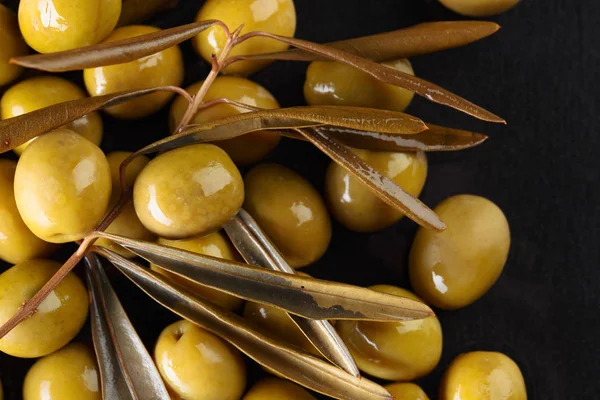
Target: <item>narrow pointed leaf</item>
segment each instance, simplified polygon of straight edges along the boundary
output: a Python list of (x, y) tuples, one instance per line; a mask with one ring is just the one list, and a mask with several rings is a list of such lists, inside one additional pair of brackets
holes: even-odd
[[(279, 251), (249, 214), (242, 209), (238, 214), (224, 226), (225, 231), (238, 251), (249, 264), (259, 265), (273, 270), (292, 274), (296, 274), (295, 270), (287, 263)], [(323, 356), (356, 377), (360, 376), (360, 372), (350, 352), (331, 324), (325, 320), (310, 320), (288, 314), (293, 321), (307, 338)]]
[(260, 267), (203, 255), (153, 243), (135, 240), (103, 232), (95, 232), (97, 236), (112, 240), (153, 264), (184, 278), (247, 300), (270, 305), (288, 312), (311, 319), (345, 319), (389, 321), (420, 319), (433, 315), (431, 309), (423, 303), (402, 297), (382, 293), (356, 286), (304, 277), (264, 269)]
[(61, 72), (126, 63), (151, 55), (178, 44), (195, 36), (199, 33), (220, 22), (215, 20), (207, 20), (193, 23), (130, 38), (97, 44), (76, 49), (52, 53), (30, 55), (11, 59), (11, 63), (29, 68), (52, 72)]
[(357, 400), (391, 400), (392, 396), (383, 388), (375, 383), (364, 378), (357, 378), (334, 366), (295, 348), (277, 342), (251, 328), (245, 320), (232, 312), (223, 309), (195, 296), (183, 288), (173, 283), (154, 271), (142, 267), (105, 249), (98, 249), (99, 253), (110, 260), (118, 269), (158, 303), (182, 317), (205, 328), (227, 341), (263, 366), (274, 371), (299, 384), (318, 392), (338, 399)]
[(177, 4), (179, 0), (123, 0), (121, 11), (117, 26), (123, 26), (143, 22), (159, 12), (174, 8)]

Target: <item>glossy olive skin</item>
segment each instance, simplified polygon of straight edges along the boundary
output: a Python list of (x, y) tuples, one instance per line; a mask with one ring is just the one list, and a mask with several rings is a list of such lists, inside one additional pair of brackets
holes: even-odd
[[(73, 273), (69, 273), (62, 281), (38, 307), (36, 313), (26, 319), (0, 340), (0, 351), (16, 357), (27, 358), (42, 357), (59, 349), (72, 340), (82, 327), (86, 319), (88, 311), (88, 296), (85, 286)], [(0, 275), (0, 324), (3, 324), (51, 278), (61, 265), (55, 261), (36, 259), (17, 264)]]
[(290, 381), (269, 376), (262, 379), (252, 386), (252, 387), (241, 400), (315, 400), (315, 398), (304, 389), (298, 385)]
[[(405, 381), (416, 379), (429, 373), (438, 364), (442, 350), (442, 335), (441, 326), (436, 316), (432, 316), (421, 320), (398, 322), (391, 322), (338, 321), (336, 325), (337, 330), (353, 356), (360, 370), (375, 377), (388, 380)], [(416, 300), (421, 300), (408, 290), (388, 285), (376, 285), (369, 288), (374, 290)]]
[(292, 267), (299, 268), (309, 265), (319, 259), (326, 251), (331, 239), (331, 222), (322, 198), (312, 185), (297, 173), (283, 166), (276, 164), (260, 164), (247, 173), (244, 179), (246, 187), (246, 199), (244, 203), (245, 210), (249, 212), (279, 249)]
[(465, 16), (476, 17), (486, 17), (502, 13), (509, 10), (520, 2), (520, 0), (439, 0), (444, 6), (457, 13)]
[[(403, 214), (382, 201), (369, 189), (345, 169), (334, 162), (331, 162), (326, 173), (325, 194), (329, 211), (336, 220), (350, 230), (361, 232), (374, 232), (390, 226), (402, 218)], [(356, 149), (352, 149), (356, 154), (416, 198), (419, 196), (424, 186), (428, 170), (427, 158), (423, 152), (412, 153), (396, 152), (382, 152)]]
[(0, 159), (0, 259), (12, 264), (20, 263), (33, 258), (38, 258), (48, 256), (56, 249), (55, 245), (46, 242), (40, 239), (29, 230), (23, 221), (19, 213), (15, 202), (14, 193), (14, 177), (17, 163), (13, 161)]
[(527, 394), (523, 376), (517, 364), (503, 353), (478, 351), (462, 354), (454, 359), (443, 377), (439, 393), (439, 400), (527, 400)]
[(409, 272), (411, 284), (417, 294), (429, 304), (444, 309), (456, 309), (469, 305), (485, 294), (497, 280), (503, 269), (507, 259), (510, 246), (510, 232), (508, 223), (502, 211), (492, 202), (482, 197), (470, 195), (456, 195), (445, 200), (433, 209), (447, 226), (444, 232), (436, 232), (421, 228), (417, 231), (409, 257)]
[(154, 352), (155, 362), (168, 388), (183, 399), (190, 400), (238, 400), (243, 394), (246, 384), (246, 369), (240, 352), (236, 349), (215, 335), (187, 321), (183, 320), (170, 325), (163, 330), (157, 341)]
[(38, 0), (22, 0), (19, 4), (18, 16), (20, 29), (28, 45), (40, 53), (50, 53), (74, 49), (98, 43), (110, 34), (116, 25), (121, 11), (121, 0), (46, 0), (42, 2)]
[[(164, 50), (128, 63), (87, 69), (84, 70), (84, 81), (88, 92), (92, 97), (121, 91), (142, 89), (160, 86), (180, 86), (183, 81), (184, 68), (182, 54), (178, 46), (174, 46)], [(150, 115), (156, 112), (166, 105), (173, 96), (173, 92), (157, 92), (105, 109), (107, 113), (116, 118), (123, 119), (139, 119)], [(104, 42), (108, 42), (130, 38), (159, 31), (161, 30), (150, 26), (136, 25), (117, 28)]]
[[(307, 70), (304, 88), (304, 96), (308, 105), (334, 105), (364, 107), (385, 109), (403, 112), (409, 105), (415, 93), (405, 89), (379, 81), (366, 73), (344, 63), (324, 61), (315, 61), (310, 64)], [(393, 61), (385, 62), (383, 64), (411, 75), (415, 75), (410, 63), (406, 58)]]
[(421, 388), (416, 384), (406, 382), (408, 383), (396, 383), (384, 386), (385, 389), (393, 396), (395, 400), (429, 400), (429, 398)]
[(28, 371), (23, 384), (23, 400), (68, 400), (72, 399), (85, 400), (102, 400), (100, 380), (95, 354), (86, 346), (79, 343), (72, 343), (58, 351), (38, 360)]
[[(209, 101), (220, 98), (225, 98), (259, 108), (272, 109), (279, 108), (279, 104), (270, 92), (260, 85), (245, 78), (222, 76), (216, 79), (206, 93), (204, 100)], [(247, 165), (258, 161), (271, 151), (280, 142), (280, 136), (276, 133), (268, 131), (256, 131), (232, 139), (214, 142), (214, 144), (224, 149), (237, 165)], [(199, 111), (190, 123), (200, 124), (220, 119), (249, 111), (229, 104), (219, 104)], [(173, 103), (170, 113), (170, 122), (171, 132), (176, 129), (188, 106), (188, 102), (182, 97), (178, 96)], [(190, 86), (186, 90), (193, 95), (197, 93), (203, 82), (202, 81)]]
[(28, 48), (22, 38), (19, 30), (17, 16), (9, 9), (0, 3), (0, 43), (2, 44), (0, 47), (0, 86), (6, 85), (18, 77), (22, 71), (21, 67), (9, 63), (10, 58), (26, 55), (28, 52)]
[(151, 161), (142, 171), (135, 182), (133, 194), (135, 210), (140, 220), (147, 229), (161, 237), (171, 239), (180, 239), (207, 234), (217, 230), (238, 212), (244, 200), (244, 186), (240, 173), (227, 154), (219, 147), (209, 144), (199, 144), (179, 148), (160, 155)]
[(72, 131), (65, 129), (60, 129), (41, 136), (32, 143), (22, 155), (17, 165), (14, 184), (15, 198), (19, 212), (28, 228), (38, 237), (51, 243), (62, 243), (81, 239), (96, 227), (106, 212), (111, 192), (111, 181), (109, 164), (101, 150), (92, 143)]
[[(283, 36), (294, 37), (296, 25), (296, 14), (293, 0), (263, 0), (258, 2), (245, 0), (207, 0), (198, 13), (195, 21), (203, 21), (216, 19), (224, 22), (231, 32), (244, 23), (241, 35), (253, 31), (264, 31)], [(222, 28), (217, 25), (204, 31), (193, 39), (194, 48), (204, 59), (210, 63), (212, 54), (219, 56), (226, 42), (226, 35)], [(286, 50), (288, 45), (268, 38), (257, 37), (245, 41), (237, 46), (230, 52), (230, 56), (257, 54), (276, 52)], [(223, 71), (228, 74), (245, 75), (253, 73), (273, 62), (268, 60), (252, 61), (246, 60), (233, 63)]]
[[(16, 84), (7, 90), (0, 100), (0, 118), (5, 119), (14, 117), (59, 103), (68, 101), (77, 100), (87, 97), (84, 91), (72, 82), (59, 77), (46, 75), (30, 78)], [(102, 120), (98, 112), (92, 112), (64, 126), (65, 128), (75, 131), (96, 145), (100, 145), (103, 135), (103, 125)], [(34, 139), (13, 149), (19, 156)]]
[[(199, 237), (183, 240), (170, 240), (159, 238), (158, 243), (164, 245), (192, 252), (219, 258), (243, 262), (241, 258), (229, 240), (223, 233), (219, 231), (203, 237)], [(192, 292), (220, 306), (230, 310), (234, 310), (239, 308), (244, 301), (241, 299), (223, 292), (197, 284), (162, 269), (158, 265), (151, 264), (152, 269), (169, 277)]]

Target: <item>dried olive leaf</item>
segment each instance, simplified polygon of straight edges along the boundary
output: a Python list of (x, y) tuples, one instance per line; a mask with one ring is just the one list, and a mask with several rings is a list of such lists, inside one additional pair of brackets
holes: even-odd
[(128, 399), (135, 400), (140, 399), (169, 400), (170, 398), (159, 373), (152, 359), (131, 323), (109, 281), (97, 256), (91, 254), (85, 257), (87, 285), (90, 295), (91, 325), (94, 345), (99, 362), (99, 367), (102, 383), (102, 392), (105, 399)]
[(383, 321), (391, 321), (421, 319), (433, 315), (433, 311), (423, 303), (405, 298), (382, 293), (360, 287), (334, 282), (320, 280), (268, 270), (243, 263), (207, 256), (153, 243), (128, 238), (103, 232), (95, 232), (94, 236), (112, 240), (153, 264), (184, 278), (247, 300), (270, 305), (288, 312), (311, 319), (347, 319)]
[(180, 26), (130, 38), (102, 43), (77, 49), (45, 54), (38, 54), (27, 56), (12, 58), (11, 63), (29, 68), (52, 72), (61, 72), (126, 63), (147, 56), (151, 55), (178, 44), (195, 36), (206, 29), (221, 22), (214, 20), (208, 20)]
[(179, 0), (123, 0), (121, 11), (117, 26), (122, 26), (129, 25), (145, 21), (157, 13), (174, 8), (177, 4)]
[(232, 312), (223, 309), (195, 296), (183, 288), (166, 279), (158, 273), (138, 265), (105, 249), (100, 249), (99, 253), (111, 261), (118, 269), (158, 303), (182, 317), (216, 334), (265, 367), (275, 371), (289, 379), (310, 389), (334, 398), (352, 400), (391, 400), (392, 396), (381, 386), (367, 379), (355, 377), (336, 367), (298, 349), (277, 342), (251, 328), (245, 320)]
[[(293, 274), (297, 274), (295, 270), (290, 266), (276, 247), (266, 235), (255, 221), (243, 208), (235, 217), (225, 224), (224, 229), (234, 245), (249, 265), (259, 265), (272, 270)], [(350, 352), (331, 324), (325, 320), (310, 320), (293, 315), (287, 314), (306, 337), (325, 358), (354, 376), (360, 376), (360, 372)]]
[[(444, 21), (423, 23), (399, 30), (362, 37), (328, 43), (325, 45), (378, 62), (421, 55), (458, 47), (466, 45), (484, 38), (493, 34), (500, 28), (496, 23), (485, 21)], [(248, 57), (254, 59), (268, 59), (305, 61), (326, 60), (326, 58), (309, 52), (296, 49), (286, 51), (266, 54), (258, 54)]]

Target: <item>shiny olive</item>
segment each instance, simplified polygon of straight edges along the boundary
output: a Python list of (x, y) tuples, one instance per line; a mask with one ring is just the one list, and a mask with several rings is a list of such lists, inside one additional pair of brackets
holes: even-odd
[(300, 268), (315, 262), (325, 253), (331, 238), (331, 226), (330, 219), (323, 201), (320, 195), (309, 182), (295, 172), (283, 166), (275, 164), (262, 164), (255, 167), (245, 175), (246, 195), (244, 207), (254, 218), (283, 254), (290, 265), (295, 268)]
[(385, 389), (393, 396), (395, 400), (429, 400), (429, 398), (421, 388), (416, 384), (406, 382), (408, 383), (396, 383), (385, 386)]
[(17, 165), (14, 188), (17, 207), (27, 227), (38, 237), (49, 242), (60, 243), (79, 240), (95, 228), (106, 212), (111, 192), (110, 168), (105, 156), (97, 146), (72, 131), (65, 129), (60, 129), (41, 136), (32, 143), (22, 155)]
[(26, 55), (29, 49), (22, 38), (19, 30), (17, 16), (9, 9), (0, 3), (0, 87), (9, 83), (18, 77), (22, 71), (21, 67), (9, 63), (10, 58)]
[[(290, 37), (294, 36), (296, 25), (296, 14), (293, 0), (262, 0), (258, 1), (238, 0), (207, 0), (198, 13), (195, 21), (219, 20), (225, 23), (231, 32), (243, 24), (242, 34), (254, 31), (264, 31), (274, 34)], [(204, 31), (194, 38), (193, 43), (196, 50), (206, 61), (211, 62), (212, 53), (219, 56), (226, 42), (226, 35), (222, 28), (217, 25)], [(234, 47), (229, 56), (258, 54), (276, 52), (286, 50), (288, 45), (269, 38), (256, 37), (245, 41)], [(272, 62), (268, 60), (246, 60), (234, 63), (225, 69), (224, 73), (247, 75), (257, 71)]]
[(102, 400), (99, 374), (95, 354), (86, 346), (79, 343), (71, 343), (62, 349), (36, 361), (26, 374), (23, 386), (23, 400)]
[[(73, 83), (65, 79), (54, 76), (38, 76), (19, 82), (6, 91), (0, 101), (0, 117), (5, 120), (62, 102), (82, 99), (86, 96), (83, 90)], [(103, 122), (98, 112), (92, 112), (64, 126), (66, 128), (77, 132), (96, 145), (100, 145), (103, 134)], [(17, 147), (14, 150), (19, 156), (34, 139)]]
[(507, 260), (510, 244), (510, 232), (507, 220), (500, 208), (490, 201), (482, 197), (470, 195), (459, 195), (448, 198), (433, 209), (447, 226), (446, 231), (438, 232), (422, 228), (417, 231), (409, 257), (409, 273), (412, 286), (417, 294), (429, 304), (445, 309), (456, 309), (469, 305), (485, 294), (498, 279)]
[(243, 394), (246, 384), (246, 369), (240, 352), (220, 338), (188, 321), (183, 320), (170, 325), (163, 330), (157, 341), (154, 352), (154, 357), (157, 367), (169, 389), (185, 400), (238, 400)]
[[(216, 232), (203, 237), (199, 237), (183, 240), (169, 240), (160, 238), (158, 241), (160, 244), (196, 253), (229, 260), (242, 261), (237, 251), (230, 242), (228, 238), (221, 232)], [(151, 264), (152, 269), (169, 277), (192, 292), (218, 305), (227, 309), (232, 310), (239, 308), (244, 301), (236, 297), (220, 291), (200, 285), (162, 269), (158, 265)]]
[[(73, 273), (69, 273), (37, 308), (35, 313), (21, 323), (0, 340), (0, 351), (16, 357), (31, 358), (44, 356), (58, 350), (72, 340), (82, 327), (86, 319), (88, 310), (88, 295), (85, 287), (79, 279)], [(55, 261), (36, 259), (17, 264), (0, 275), (0, 326), (10, 319), (21, 306), (31, 298), (58, 270), (61, 265)]]
[(14, 177), (17, 164), (12, 161), (0, 159), (0, 259), (12, 264), (16, 264), (34, 258), (44, 257), (52, 253), (56, 246), (46, 242), (40, 239), (29, 230), (23, 221), (19, 213), (15, 202), (14, 193)]
[(265, 377), (256, 383), (245, 395), (242, 400), (315, 400), (315, 398), (304, 389), (298, 385), (290, 381), (273, 377)]
[(478, 351), (462, 354), (453, 360), (445, 374), (441, 384), (439, 395), (439, 400), (527, 400), (527, 394), (524, 380), (518, 365), (511, 359), (502, 353)]
[[(259, 108), (271, 109), (279, 108), (279, 104), (270, 92), (258, 84), (244, 78), (223, 76), (217, 78), (210, 87), (204, 98), (205, 102), (221, 98), (225, 98)], [(277, 133), (266, 131), (255, 131), (233, 139), (213, 142), (214, 144), (224, 149), (236, 164), (245, 165), (259, 161), (279, 143), (280, 137)], [(249, 110), (226, 104), (219, 104), (199, 111), (193, 118), (192, 123), (197, 124), (208, 122), (241, 113), (247, 112)], [(176, 129), (187, 108), (188, 102), (180, 96), (174, 100), (170, 113), (171, 132)], [(191, 94), (196, 94), (203, 83), (198, 82), (185, 89)]]
[(160, 155), (150, 162), (142, 171), (135, 182), (133, 194), (136, 213), (146, 228), (161, 237), (172, 239), (181, 239), (209, 233), (217, 230), (238, 212), (244, 200), (244, 186), (240, 173), (227, 154), (219, 147), (209, 144), (198, 144), (176, 149)]
[[(142, 89), (160, 86), (180, 86), (183, 81), (184, 68), (182, 54), (178, 46), (174, 46), (159, 52), (128, 63), (87, 69), (84, 70), (84, 77), (85, 85), (90, 95), (97, 96), (121, 91)], [(173, 96), (173, 92), (157, 92), (105, 109), (107, 113), (114, 117), (122, 119), (136, 119), (148, 116), (156, 112), (166, 105)], [(134, 25), (117, 28), (104, 42), (108, 42), (130, 38), (160, 31), (160, 29), (149, 26)]]
[[(350, 230), (361, 232), (373, 232), (387, 227), (393, 224), (403, 217), (403, 214), (382, 201), (345, 169), (332, 161), (326, 173), (325, 194), (329, 210), (336, 220)], [(427, 176), (428, 166), (425, 153), (381, 152), (356, 149), (351, 150), (413, 196), (418, 197), (422, 190)]]
[[(413, 380), (428, 374), (438, 364), (442, 350), (442, 335), (441, 326), (437, 317), (433, 316), (420, 320), (396, 322), (338, 321), (336, 328), (352, 354), (360, 370), (377, 378), (400, 381)], [(421, 300), (412, 293), (404, 289), (387, 285), (375, 285), (370, 289), (415, 300)]]
[(116, 25), (121, 11), (122, 0), (21, 0), (19, 4), (18, 16), (20, 29), (26, 41), (32, 48), (41, 53), (49, 53), (69, 50), (95, 44), (99, 42), (109, 35)]
[(520, 0), (439, 0), (444, 6), (457, 13), (465, 16), (476, 17), (486, 17), (502, 13), (510, 9), (519, 3)]
[[(324, 61), (315, 61), (309, 65), (304, 86), (304, 96), (308, 105), (337, 105), (376, 108), (393, 110), (402, 112), (407, 108), (413, 97), (414, 93), (405, 89), (379, 81), (366, 73), (344, 63)], [(410, 62), (406, 59), (384, 62), (383, 64), (410, 75), (415, 75)]]

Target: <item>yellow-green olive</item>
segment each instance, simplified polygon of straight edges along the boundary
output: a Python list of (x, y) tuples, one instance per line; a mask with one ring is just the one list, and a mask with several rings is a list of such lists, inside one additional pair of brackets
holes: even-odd
[(427, 303), (443, 309), (456, 309), (469, 305), (485, 294), (498, 279), (507, 260), (510, 244), (510, 232), (507, 220), (500, 208), (490, 201), (482, 197), (470, 195), (459, 195), (448, 198), (433, 209), (447, 226), (446, 231), (438, 232), (422, 228), (417, 231), (409, 257), (409, 273), (412, 286), (417, 294)]
[[(128, 63), (87, 69), (84, 70), (84, 79), (86, 87), (90, 95), (97, 96), (127, 90), (143, 89), (160, 86), (180, 86), (183, 81), (184, 71), (182, 53), (178, 46), (174, 46), (159, 52)], [(122, 119), (136, 119), (148, 116), (156, 112), (166, 105), (173, 96), (173, 92), (157, 92), (105, 109), (107, 113), (114, 117)], [(108, 42), (130, 38), (160, 31), (157, 27), (138, 25), (132, 25), (116, 29), (104, 42)]]
[(26, 55), (28, 51), (27, 46), (23, 40), (19, 30), (17, 16), (9, 9), (0, 3), (0, 87), (9, 83), (18, 77), (22, 71), (22, 67), (9, 63), (10, 58)]
[[(215, 257), (229, 260), (242, 261), (241, 258), (227, 237), (221, 232), (216, 232), (203, 237), (199, 237), (183, 240), (170, 240), (159, 238), (158, 242), (160, 244), (192, 252)], [(218, 305), (227, 309), (232, 310), (239, 308), (244, 300), (228, 294), (190, 281), (162, 269), (158, 265), (151, 264), (152, 269), (169, 277), (192, 292)]]
[(273, 377), (265, 377), (255, 384), (245, 395), (242, 400), (315, 400), (315, 398), (304, 389), (298, 385), (290, 381)]
[[(414, 380), (427, 374), (438, 364), (442, 350), (442, 335), (441, 326), (436, 316), (432, 316), (424, 319), (404, 322), (376, 322), (354, 321), (338, 321), (336, 325), (337, 330), (353, 356), (360, 370), (378, 378), (399, 381)], [(375, 285), (370, 289), (390, 294), (421, 301), (414, 294), (404, 289), (387, 285)]]
[(439, 0), (444, 6), (457, 13), (465, 16), (476, 17), (486, 17), (502, 13), (510, 9), (519, 3), (520, 0)]
[(60, 243), (79, 240), (95, 228), (105, 214), (111, 194), (111, 181), (109, 164), (101, 150), (92, 143), (72, 131), (65, 129), (60, 129), (41, 136), (32, 143), (22, 155), (17, 165), (14, 188), (16, 203), (20, 214), (28, 228), (38, 237), (49, 242)]
[(260, 164), (247, 173), (244, 179), (246, 187), (246, 198), (243, 206), (254, 218), (283, 254), (290, 265), (295, 268), (299, 268), (309, 265), (317, 260), (325, 253), (331, 238), (331, 222), (324, 203), (320, 195), (309, 182), (295, 172), (283, 166), (275, 164)]
[(417, 384), (411, 383), (405, 382), (407, 383), (396, 383), (385, 386), (385, 389), (393, 396), (395, 400), (429, 400), (429, 397), (425, 393)]
[(188, 321), (183, 320), (170, 325), (163, 330), (156, 343), (154, 354), (156, 364), (165, 382), (170, 390), (185, 400), (238, 400), (243, 394), (246, 384), (246, 372), (244, 362), (239, 351), (218, 337)]
[[(350, 230), (361, 232), (373, 232), (387, 227), (393, 224), (403, 217), (403, 214), (382, 201), (345, 169), (334, 162), (330, 162), (326, 175), (325, 194), (329, 210), (336, 220)], [(380, 152), (356, 149), (351, 150), (413, 196), (418, 197), (425, 183), (428, 169), (427, 159), (424, 152), (411, 153), (397, 152)]]
[[(21, 323), (0, 340), (0, 351), (16, 357), (29, 358), (41, 357), (49, 354), (61, 348), (73, 339), (85, 322), (88, 310), (88, 295), (84, 285), (73, 273), (69, 273), (37, 308), (35, 313)], [(17, 264), (0, 275), (0, 326), (10, 319), (19, 308), (33, 296), (57, 271), (61, 265), (55, 261), (36, 259)]]
[(172, 239), (181, 239), (210, 233), (217, 230), (238, 212), (244, 200), (244, 186), (240, 173), (228, 155), (219, 147), (209, 144), (197, 144), (176, 149), (160, 155), (150, 162), (142, 171), (135, 182), (133, 195), (135, 210), (140, 220), (147, 229), (161, 237)]
[[(0, 100), (0, 118), (5, 119), (15, 117), (62, 102), (77, 100), (86, 97), (85, 92), (69, 80), (54, 76), (38, 76), (19, 82), (7, 90)], [(92, 112), (64, 126), (66, 128), (78, 133), (96, 145), (100, 145), (103, 134), (103, 122), (98, 112)], [(34, 139), (13, 149), (19, 156)]]
[(86, 346), (79, 343), (71, 343), (60, 350), (38, 360), (27, 372), (23, 385), (23, 400), (102, 400), (100, 385), (100, 379), (95, 354)]
[(40, 239), (29, 230), (23, 221), (19, 213), (15, 202), (14, 193), (14, 178), (16, 167), (16, 162), (0, 159), (0, 259), (13, 264), (21, 263), (30, 259), (35, 258), (44, 257), (52, 253), (56, 246), (46, 242)]
[(110, 34), (118, 21), (121, 9), (122, 0), (21, 0), (19, 4), (18, 16), (20, 29), (26, 41), (32, 48), (41, 53), (49, 53), (63, 51), (82, 47), (98, 43)]
[[(293, 0), (262, 0), (258, 1), (238, 0), (207, 0), (198, 13), (195, 21), (218, 20), (223, 21), (231, 32), (243, 24), (242, 34), (254, 31), (264, 31), (274, 34), (290, 37), (294, 36), (296, 25), (296, 14)], [(224, 30), (217, 25), (204, 31), (194, 38), (193, 43), (196, 50), (206, 61), (211, 62), (212, 53), (219, 56), (227, 40)], [(245, 41), (234, 47), (230, 54), (231, 56), (259, 54), (275, 52), (286, 50), (288, 46), (278, 41), (267, 38), (256, 37)], [(268, 65), (272, 61), (266, 60), (244, 60), (232, 64), (225, 69), (224, 73), (248, 75)]]
[[(414, 93), (405, 89), (379, 81), (366, 73), (344, 63), (324, 61), (315, 61), (309, 65), (304, 86), (304, 93), (305, 101), (310, 105), (337, 105), (376, 108), (398, 111), (402, 112), (407, 108), (413, 97)], [(410, 62), (406, 59), (384, 62), (383, 64), (410, 75), (415, 75)]]
[[(259, 108), (272, 109), (279, 108), (279, 104), (270, 92), (260, 85), (245, 78), (223, 76), (217, 78), (210, 87), (203, 100), (209, 101), (221, 98), (225, 98)], [(224, 149), (236, 164), (245, 165), (259, 161), (277, 145), (280, 139), (279, 134), (269, 131), (255, 131), (233, 139), (214, 142), (214, 144)], [(199, 111), (193, 118), (192, 123), (199, 124), (216, 120), (240, 113), (248, 112), (249, 110), (227, 104), (219, 104)], [(184, 98), (179, 96), (174, 100), (170, 113), (170, 119), (171, 131), (175, 130), (187, 109), (188, 103)], [(202, 81), (190, 86), (186, 90), (191, 94), (196, 94), (203, 83)]]
[(441, 384), (439, 398), (441, 400), (527, 400), (527, 394), (524, 380), (518, 365), (511, 359), (502, 353), (494, 352), (484, 352), (480, 351), (461, 354), (453, 360), (445, 374)]

